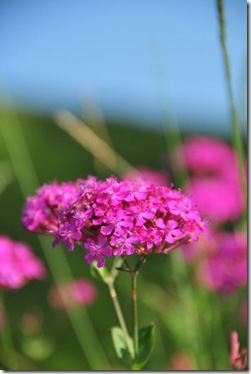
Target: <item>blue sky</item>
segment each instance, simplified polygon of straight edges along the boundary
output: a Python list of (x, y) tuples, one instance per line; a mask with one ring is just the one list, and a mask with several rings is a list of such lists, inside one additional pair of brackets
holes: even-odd
[[(226, 132), (230, 128), (228, 106), (222, 57), (219, 42), (219, 32), (215, 0), (45, 0), (41, 1), (23, 0), (0, 0), (0, 47), (1, 51), (0, 66), (0, 90), (3, 96), (8, 95), (14, 103), (30, 108), (52, 112), (58, 108), (75, 109), (94, 97), (101, 110), (106, 114), (118, 118), (124, 118), (159, 125), (164, 112), (175, 117), (182, 123), (186, 120), (198, 127), (212, 123), (215, 130)], [(245, 118), (247, 38), (247, 4), (245, 0), (225, 0), (227, 28), (227, 39), (231, 60), (234, 91), (238, 109)]]

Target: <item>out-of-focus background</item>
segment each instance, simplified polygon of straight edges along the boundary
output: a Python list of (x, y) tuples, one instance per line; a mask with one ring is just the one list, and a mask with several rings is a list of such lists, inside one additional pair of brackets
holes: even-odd
[[(216, 0), (161, 0), (149, 1), (45, 0), (38, 2), (27, 0), (0, 0), (0, 129), (0, 189), (1, 213), (0, 234), (29, 244), (35, 254), (45, 262), (48, 272), (46, 280), (31, 282), (19, 290), (6, 292), (6, 304), (20, 370), (82, 370), (123, 369), (113, 350), (109, 329), (116, 324), (116, 317), (105, 286), (92, 277), (80, 250), (68, 253), (62, 248), (50, 248), (51, 240), (44, 242), (22, 228), (20, 216), (26, 197), (33, 194), (41, 184), (53, 181), (77, 180), (91, 174), (103, 178), (113, 174), (121, 176), (130, 171), (130, 167), (160, 172), (177, 187), (186, 188), (186, 174), (173, 155), (186, 140), (201, 135), (219, 140), (232, 149), (233, 143), (230, 112), (221, 45)], [(245, 254), (241, 272), (242, 281), (227, 280), (220, 285), (200, 281), (199, 260), (189, 261), (180, 254), (169, 256), (157, 256), (146, 264), (139, 282), (139, 309), (143, 325), (153, 320), (157, 322), (157, 346), (147, 366), (146, 370), (229, 370), (230, 332), (238, 329), (241, 346), (247, 345)], [(225, 0), (226, 39), (229, 55), (234, 98), (243, 144), (246, 140), (247, 115), (247, 5), (245, 0)], [(68, 281), (72, 276), (90, 281), (96, 290), (96, 298), (91, 304), (67, 313), (56, 308), (50, 301), (49, 291), (54, 284)], [(230, 234), (245, 233), (245, 209), (235, 196), (230, 204), (236, 208), (233, 214), (226, 202), (226, 217), (219, 221), (211, 212), (207, 218), (212, 221), (213, 230)], [(128, 291), (123, 276), (118, 282), (122, 305), (129, 320)], [(80, 118), (85, 123), (80, 136), (74, 129)], [(207, 214), (203, 198), (205, 193), (198, 198)], [(234, 254), (235, 258), (243, 258), (243, 252)], [(237, 178), (222, 180), (227, 185)], [(234, 271), (230, 264), (227, 273)], [(218, 260), (219, 272), (223, 272)], [(228, 281), (232, 287), (225, 287)]]

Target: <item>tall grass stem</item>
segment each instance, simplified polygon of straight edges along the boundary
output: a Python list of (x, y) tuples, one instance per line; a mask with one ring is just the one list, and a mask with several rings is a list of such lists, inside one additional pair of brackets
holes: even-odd
[(231, 69), (229, 55), (226, 40), (226, 24), (225, 19), (224, 0), (216, 0), (217, 4), (218, 20), (219, 24), (220, 36), (220, 42), (223, 58), (227, 88), (227, 92), (229, 104), (231, 122), (233, 145), (237, 156), (240, 179), (244, 197), (246, 202), (246, 192), (247, 194), (246, 185), (244, 171), (244, 149), (241, 135), (241, 131), (238, 118), (237, 113), (235, 106), (234, 99), (232, 84), (231, 75)]

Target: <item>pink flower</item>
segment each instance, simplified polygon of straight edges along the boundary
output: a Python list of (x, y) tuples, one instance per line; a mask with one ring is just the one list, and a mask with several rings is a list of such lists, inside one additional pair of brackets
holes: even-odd
[(218, 224), (238, 219), (242, 214), (244, 207), (244, 202), (243, 193), (240, 181), (237, 159), (235, 152), (231, 146), (220, 140), (201, 136), (186, 139), (180, 149), (176, 152), (184, 155), (182, 166), (187, 168), (190, 173), (190, 179), (184, 189), (192, 196), (194, 201), (199, 207), (201, 213), (213, 223)]
[(242, 213), (244, 206), (244, 200), (240, 184), (228, 180), (220, 176), (214, 177), (203, 177), (193, 176), (190, 180), (186, 187), (187, 192), (193, 196), (193, 200), (200, 208), (200, 212), (212, 222), (218, 224), (238, 219)]
[(55, 232), (55, 241), (53, 242), (53, 246), (57, 245), (59, 241), (61, 241), (63, 246), (65, 246), (69, 243), (69, 247), (68, 250), (71, 251), (74, 249), (74, 245), (76, 241), (79, 241), (82, 237), (82, 233), (77, 226), (78, 221), (77, 220), (69, 222), (65, 222), (64, 224), (60, 225), (61, 227), (56, 231)]
[[(119, 181), (114, 177), (107, 178), (104, 182), (90, 177), (86, 180), (77, 181), (75, 188), (71, 183), (72, 197), (63, 202), (63, 206), (59, 203), (53, 213), (54, 229), (44, 227), (51, 222), (47, 219), (43, 222), (44, 232), (53, 234), (55, 238), (54, 245), (61, 243), (69, 246), (69, 250), (73, 250), (75, 243), (80, 241), (88, 252), (84, 257), (89, 265), (96, 259), (98, 268), (104, 266), (106, 257), (129, 255), (134, 253), (143, 254), (166, 252), (166, 246), (171, 250), (183, 244), (198, 240), (198, 235), (206, 233), (206, 224), (201, 218), (197, 210), (190, 199), (177, 190), (156, 184), (149, 183), (145, 181), (133, 182), (126, 180)], [(36, 196), (28, 198), (23, 217), (29, 216), (30, 200), (36, 200)], [(31, 231), (37, 231), (37, 227), (33, 227), (23, 219), (24, 224)], [(46, 205), (46, 211), (39, 207), (40, 215), (48, 214)], [(64, 189), (67, 184), (57, 185), (58, 190)], [(32, 206), (31, 212), (36, 214)], [(48, 184), (46, 189), (50, 189)]]
[(226, 294), (231, 293), (237, 289), (246, 285), (247, 283), (247, 240), (246, 235), (240, 232), (238, 233), (225, 233), (215, 233), (208, 243), (204, 259), (200, 262), (199, 269), (200, 277), (205, 285), (209, 288)]
[(107, 245), (107, 241), (106, 237), (100, 234), (95, 240), (90, 238), (86, 241), (85, 245), (85, 249), (89, 250), (89, 253), (85, 255), (85, 258), (88, 264), (92, 263), (96, 258), (97, 260), (97, 267), (103, 267), (105, 262), (104, 256), (109, 257), (111, 256), (112, 252), (111, 248)]
[(230, 363), (234, 369), (239, 370), (246, 370), (247, 368), (247, 350), (246, 348), (242, 348), (240, 352), (240, 345), (238, 339), (238, 334), (236, 331), (232, 331), (230, 335), (231, 349), (229, 360)]
[(135, 248), (134, 244), (138, 242), (138, 238), (136, 235), (132, 235), (128, 236), (124, 235), (126, 236), (117, 236), (119, 237), (113, 236), (112, 235), (111, 240), (110, 243), (116, 248), (113, 250), (113, 254), (116, 256), (120, 256), (124, 254), (129, 255), (133, 254), (135, 252)]
[(94, 286), (88, 281), (83, 279), (77, 279), (67, 283), (63, 283), (56, 287), (55, 286), (51, 288), (48, 295), (50, 304), (56, 309), (67, 309), (65, 308), (73, 309), (79, 306), (79, 305), (83, 305), (87, 306), (92, 304), (96, 297), (96, 290)]
[(188, 138), (183, 142), (182, 147), (183, 148), (178, 151), (183, 153), (185, 164), (184, 166), (190, 171), (194, 173), (208, 175), (208, 173), (221, 174), (228, 174), (234, 166), (235, 170), (237, 167), (237, 163), (235, 153), (231, 146), (225, 142), (219, 139), (202, 136), (193, 136), (195, 137)]
[(1, 265), (0, 270), (0, 288), (9, 289), (17, 289), (23, 287), (29, 280), (34, 279), (40, 279), (45, 277), (46, 271), (44, 266), (41, 260), (36, 257), (31, 251), (27, 244), (22, 243), (13, 241), (9, 238), (5, 236), (0, 236), (0, 261)]

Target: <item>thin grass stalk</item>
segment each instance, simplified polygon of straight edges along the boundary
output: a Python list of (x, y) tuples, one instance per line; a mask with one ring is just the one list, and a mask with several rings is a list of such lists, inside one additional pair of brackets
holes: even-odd
[(106, 141), (101, 138), (82, 121), (70, 113), (65, 111), (60, 111), (55, 117), (56, 122), (59, 127), (68, 133), (74, 139), (80, 144), (98, 160), (111, 171), (117, 175), (122, 175), (129, 171), (134, 169), (132, 165), (131, 165), (109, 145)]
[[(84, 118), (84, 122), (88, 123), (89, 128), (109, 145), (112, 149), (114, 148), (112, 142), (106, 122), (104, 117), (97, 104), (96, 96), (92, 94), (93, 95), (86, 100), (84, 102), (82, 113), (82, 118)], [(103, 172), (104, 166), (98, 159), (94, 158), (94, 165), (98, 175)]]
[(217, 6), (218, 18), (220, 33), (220, 41), (223, 58), (227, 88), (227, 92), (229, 104), (231, 122), (232, 134), (233, 146), (236, 152), (238, 164), (240, 179), (244, 197), (246, 202), (246, 192), (247, 194), (246, 185), (244, 171), (244, 148), (241, 136), (241, 132), (238, 118), (237, 113), (235, 106), (232, 86), (230, 61), (227, 47), (226, 38), (226, 26), (225, 17), (224, 4), (223, 0), (217, 0)]
[[(12, 118), (9, 117), (11, 113), (8, 113), (0, 125), (6, 145), (16, 178), (22, 192), (24, 199), (30, 194), (33, 193), (40, 184), (37, 177), (36, 172), (31, 159), (21, 126), (16, 115), (12, 114)], [(91, 369), (96, 370), (105, 369), (103, 368), (109, 369), (110, 366), (102, 347), (97, 336), (91, 321), (86, 310), (85, 310), (81, 316), (73, 313), (70, 309), (66, 309), (74, 331), (80, 345)], [(66, 259), (66, 254), (62, 251), (57, 252), (57, 263), (55, 263), (48, 252), (49, 241), (43, 237), (38, 237), (38, 239), (51, 272), (56, 284), (59, 284), (61, 280), (66, 278), (73, 279), (73, 275)]]
[(90, 99), (87, 103), (85, 103), (83, 114), (84, 114), (82, 117), (87, 119), (87, 122), (92, 129), (95, 133), (99, 133), (101, 139), (105, 140), (107, 144), (109, 144), (113, 149), (112, 141), (106, 123), (105, 119), (102, 113), (98, 107), (93, 97), (91, 101)]

